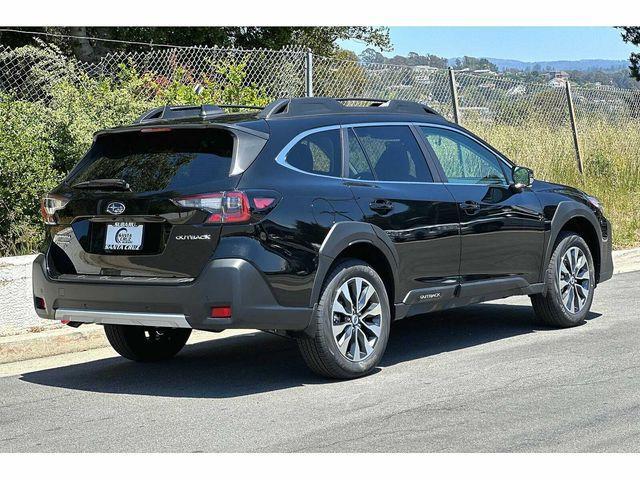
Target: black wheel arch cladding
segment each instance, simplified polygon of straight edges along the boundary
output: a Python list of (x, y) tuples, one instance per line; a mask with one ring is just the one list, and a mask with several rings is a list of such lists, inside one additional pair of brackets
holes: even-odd
[[(332, 267), (341, 254), (355, 245), (366, 245), (382, 253), (390, 268), (391, 279), (393, 283), (391, 291), (396, 292), (398, 284), (398, 274), (399, 258), (395, 247), (386, 233), (376, 226), (368, 223), (352, 221), (346, 221), (334, 224), (324, 241), (319, 252), (318, 266), (310, 300), (310, 306), (313, 307), (318, 301), (323, 284)], [(394, 304), (394, 299), (390, 297), (390, 302)]]
[[(541, 279), (544, 278), (544, 273), (553, 253), (561, 232), (568, 230), (567, 226), (572, 222), (579, 220), (586, 221), (591, 227), (595, 235), (596, 247), (595, 252), (592, 244), (592, 239), (586, 238), (584, 239), (590, 249), (593, 258), (596, 277), (596, 283), (598, 282), (600, 265), (600, 260), (605, 253), (601, 251), (603, 249), (602, 236), (602, 230), (596, 217), (592, 210), (585, 205), (574, 201), (562, 201), (558, 205), (552, 220), (549, 238), (545, 246), (545, 253), (543, 257), (543, 262), (541, 266)], [(575, 232), (579, 234), (582, 232)]]

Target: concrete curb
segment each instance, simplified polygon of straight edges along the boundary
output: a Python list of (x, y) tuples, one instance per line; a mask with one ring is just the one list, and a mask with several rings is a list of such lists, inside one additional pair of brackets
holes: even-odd
[(614, 251), (612, 255), (614, 263), (614, 274), (623, 273), (640, 270), (640, 248), (635, 248), (631, 249)]
[[(85, 325), (78, 328), (65, 327), (61, 329), (32, 334), (15, 335), (0, 338), (0, 366), (31, 360), (110, 347), (101, 325)], [(255, 333), (255, 330), (241, 329), (233, 329), (218, 333), (199, 331), (193, 331), (187, 343), (191, 344), (238, 335)], [(3, 372), (0, 368), (0, 377)], [(117, 355), (114, 350), (112, 355)]]
[(83, 351), (108, 346), (108, 342), (101, 326), (93, 325), (86, 325), (75, 330), (69, 327), (42, 332), (0, 337), (0, 364), (8, 363), (50, 356)]
[[(109, 346), (102, 327), (97, 325), (86, 325), (76, 329), (67, 327), (36, 333), (30, 333), (0, 337), (0, 364), (9, 363), (51, 356), (84, 351)], [(615, 274), (640, 270), (640, 248), (613, 252)], [(206, 336), (206, 332), (194, 332), (189, 342), (198, 341), (201, 333)]]

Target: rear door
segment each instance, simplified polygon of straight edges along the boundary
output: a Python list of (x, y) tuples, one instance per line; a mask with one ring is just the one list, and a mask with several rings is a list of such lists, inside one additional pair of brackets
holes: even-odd
[(523, 285), (516, 277), (523, 278), (529, 283), (538, 283), (543, 250), (544, 228), (544, 219), (540, 202), (534, 192), (527, 188), (519, 192), (509, 186), (509, 172), (505, 164), (497, 155), (470, 136), (460, 131), (435, 125), (418, 127), (442, 169), (442, 173), (447, 179), (446, 185), (453, 195), (458, 205), (461, 224), (461, 280), (465, 282), (511, 278), (517, 284)]
[[(389, 125), (359, 126), (347, 127), (348, 155), (348, 170), (349, 184), (367, 221), (383, 229), (396, 246), (400, 262), (399, 278), (402, 283), (402, 298), (411, 290), (435, 289), (439, 293), (433, 298), (442, 299), (453, 294), (458, 281), (460, 253), (458, 214), (454, 199), (444, 185), (435, 179), (411, 127), (407, 125)], [(417, 295), (413, 295), (406, 303), (415, 303), (419, 300)]]
[(234, 190), (241, 175), (230, 175), (236, 136), (228, 130), (215, 128), (161, 128), (153, 127), (99, 136), (85, 157), (65, 180), (58, 192), (72, 198), (61, 213), (60, 224), (54, 229), (51, 254), (60, 274), (95, 275), (115, 277), (148, 277), (191, 278), (197, 276), (216, 248), (221, 226), (208, 222), (209, 214), (201, 209), (177, 204), (176, 199)]

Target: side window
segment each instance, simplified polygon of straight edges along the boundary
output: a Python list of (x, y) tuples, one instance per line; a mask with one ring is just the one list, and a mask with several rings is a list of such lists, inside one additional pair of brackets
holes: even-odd
[(348, 178), (366, 180), (375, 180), (372, 169), (359, 141), (354, 133), (353, 129), (348, 129), (349, 162)]
[(451, 130), (432, 127), (420, 127), (425, 138), (435, 153), (450, 183), (471, 184), (503, 184), (507, 182), (500, 164), (500, 160), (491, 152), (480, 144), (467, 136)]
[(408, 126), (375, 126), (371, 127), (356, 127), (354, 130), (377, 179), (387, 181), (432, 182), (432, 177), (422, 153), (411, 130)]
[(292, 147), (286, 155), (285, 160), (288, 164), (298, 169), (303, 171), (320, 175), (325, 175), (339, 177), (341, 176), (341, 146), (340, 133), (339, 129), (332, 129), (311, 134), (305, 137)]

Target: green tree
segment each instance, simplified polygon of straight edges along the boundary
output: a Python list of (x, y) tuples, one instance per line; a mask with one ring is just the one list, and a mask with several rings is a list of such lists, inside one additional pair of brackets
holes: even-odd
[(388, 59), (381, 53), (372, 48), (368, 48), (363, 50), (359, 56), (359, 59), (364, 63), (375, 63), (382, 64), (387, 63), (389, 59)]
[[(93, 40), (84, 37), (90, 37), (127, 42), (133, 42), (185, 46), (203, 45), (224, 47), (280, 49), (289, 45), (298, 45), (310, 48), (314, 53), (322, 55), (332, 55), (338, 50), (337, 42), (341, 40), (358, 40), (384, 51), (389, 50), (391, 46), (388, 27), (299, 27), (290, 27), (36, 27), (19, 29), (53, 34), (74, 36), (79, 38), (61, 37), (51, 37), (46, 41), (51, 41), (60, 47), (66, 54), (72, 54), (78, 59), (84, 61), (95, 61), (105, 54), (115, 50), (138, 51), (153, 47), (132, 43), (121, 43)], [(0, 32), (0, 43), (16, 47), (34, 43), (32, 36), (11, 32)]]
[(408, 66), (429, 66), (437, 68), (446, 68), (448, 63), (446, 58), (440, 57), (430, 54), (422, 55), (415, 52), (409, 52), (407, 56), (397, 55), (391, 58), (387, 58), (377, 51), (372, 48), (368, 48), (363, 50), (359, 57), (363, 63), (375, 63)]
[(497, 72), (498, 70), (497, 66), (485, 58), (479, 58), (464, 56), (464, 57), (456, 59), (455, 66), (456, 69), (463, 69), (467, 68), (471, 70), (482, 70), (487, 69), (492, 71)]
[[(631, 27), (619, 27), (622, 31), (622, 37), (625, 42), (630, 43), (636, 46), (640, 46), (640, 26), (633, 26)], [(640, 53), (633, 52), (630, 56), (630, 65), (629, 67), (631, 74), (636, 80), (640, 81)]]

